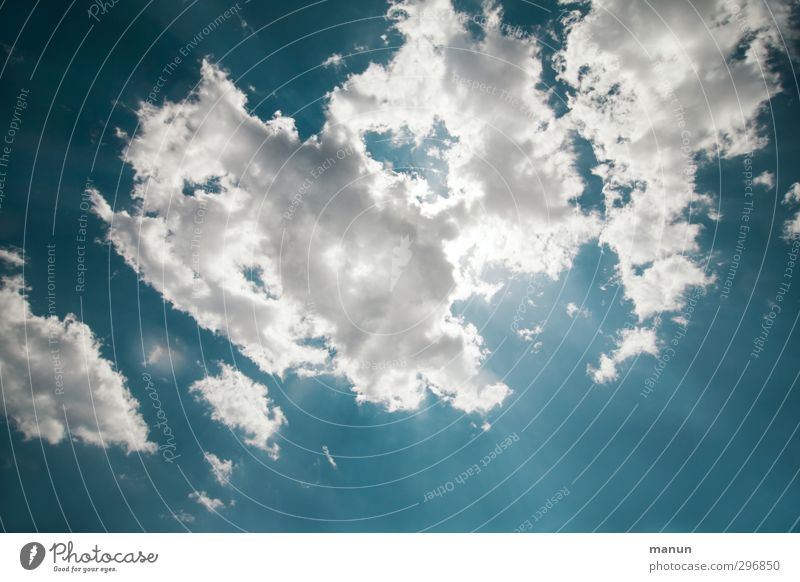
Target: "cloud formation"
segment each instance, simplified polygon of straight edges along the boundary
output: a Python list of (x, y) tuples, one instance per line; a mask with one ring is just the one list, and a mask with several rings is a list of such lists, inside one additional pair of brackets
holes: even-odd
[[(226, 504), (220, 499), (209, 496), (205, 491), (196, 491), (189, 494), (189, 499), (193, 500), (205, 508), (208, 512), (215, 512), (226, 507)], [(188, 521), (193, 521), (193, 519)]]
[[(272, 458), (278, 458), (279, 446), (272, 441), (275, 434), (285, 424), (286, 420), (282, 410), (268, 399), (266, 386), (253, 381), (237, 370), (222, 363), (220, 374), (215, 376), (209, 376), (194, 382), (188, 390), (211, 407), (211, 418), (244, 435), (244, 443), (266, 451)], [(224, 462), (210, 454), (206, 456), (211, 465), (217, 479), (227, 481), (233, 468), (230, 461)]]
[[(96, 214), (113, 226), (107, 235), (117, 252), (175, 308), (191, 315), (204, 328), (223, 334), (267, 374), (337, 374), (349, 380), (359, 402), (379, 403), (390, 410), (415, 409), (431, 394), (466, 412), (486, 412), (504, 402), (512, 390), (485, 366), (490, 350), (476, 327), (451, 312), (455, 301), (491, 297), (504, 287), (490, 272), (559, 278), (585, 243), (597, 240), (618, 256), (617, 277), (642, 326), (637, 335), (617, 334), (618, 343), (591, 373), (597, 382), (617, 378), (617, 365), (637, 353), (653, 353), (656, 316), (682, 308), (686, 288), (710, 284), (715, 279), (702, 265), (696, 212), (707, 212), (714, 200), (695, 189), (697, 157), (719, 154), (732, 157), (758, 147), (755, 120), (765, 101), (781, 86), (766, 64), (766, 55), (779, 39), (758, 3), (698, 2), (696, 13), (674, 6), (602, 2), (566, 16), (565, 47), (554, 56), (559, 80), (571, 88), (566, 114), (557, 115), (543, 80), (542, 47), (532, 35), (510, 33), (497, 6), (484, 3), (481, 35), (447, 0), (411, 1), (392, 3), (387, 15), (404, 40), (387, 65), (375, 63), (332, 89), (326, 98), (325, 123), (318, 133), (301, 140), (292, 118), (279, 111), (265, 121), (248, 112), (246, 97), (221, 67), (204, 60), (199, 85), (184, 101), (140, 105), (138, 133), (128, 140), (124, 156), (135, 172), (134, 209), (113, 211), (98, 191), (92, 191)], [(577, 168), (576, 133), (590, 141), (599, 164), (592, 171), (603, 180), (604, 209), (586, 209), (579, 202), (586, 186)], [(397, 168), (368, 143), (376, 135), (385, 137), (386, 148), (407, 144), (414, 151), (415, 167)], [(265, 443), (277, 426), (264, 430), (247, 421), (251, 442)], [(224, 394), (217, 378), (198, 385)], [(237, 419), (214, 410), (219, 420), (234, 425)]]
[(651, 328), (636, 327), (624, 329), (620, 332), (616, 348), (610, 355), (602, 354), (597, 368), (587, 367), (588, 372), (595, 383), (602, 384), (618, 379), (619, 374), (618, 368), (620, 364), (641, 354), (658, 355), (658, 342), (655, 330)]
[[(127, 452), (153, 453), (157, 446), (148, 439), (148, 428), (139, 411), (139, 404), (128, 389), (125, 379), (101, 353), (100, 343), (90, 328), (71, 314), (62, 319), (55, 315), (42, 316), (32, 313), (21, 277), (16, 274), (0, 278), (0, 366), (6, 415), (13, 420), (16, 427), (27, 438), (38, 438), (55, 445), (71, 437), (89, 445), (101, 447), (120, 446)], [(14, 267), (23, 265), (22, 256), (3, 249), (0, 260)]]
[(212, 468), (212, 472), (215, 478), (220, 485), (226, 485), (229, 481), (233, 471), (233, 461), (221, 459), (213, 453), (207, 452), (204, 456)]
[[(800, 235), (800, 211), (795, 211), (794, 215), (789, 219), (785, 221), (783, 231), (784, 239), (788, 241), (793, 239)], [(785, 194), (783, 200), (783, 204), (790, 205), (797, 205), (800, 201), (800, 183), (796, 182), (791, 185), (789, 189)]]
[[(568, 115), (582, 135), (592, 143), (599, 164), (593, 171), (604, 180), (605, 214), (600, 240), (618, 256), (617, 276), (641, 323), (663, 312), (678, 311), (683, 305), (685, 292), (692, 287), (709, 285), (715, 278), (704, 267), (698, 241), (701, 228), (696, 216), (707, 212), (715, 201), (697, 189), (695, 178), (698, 160), (738, 156), (760, 148), (766, 143), (756, 119), (768, 99), (781, 90), (779, 75), (770, 68), (770, 53), (783, 47), (768, 6), (760, 0), (738, 2), (707, 0), (687, 4), (679, 2), (632, 3), (621, 0), (592, 1), (586, 16), (573, 11), (567, 18), (566, 48), (557, 55), (560, 78), (574, 88)], [(603, 356), (600, 368), (610, 371), (613, 357)], [(776, 11), (777, 18), (789, 18), (787, 11)], [(616, 377), (611, 373), (595, 375), (596, 379)]]

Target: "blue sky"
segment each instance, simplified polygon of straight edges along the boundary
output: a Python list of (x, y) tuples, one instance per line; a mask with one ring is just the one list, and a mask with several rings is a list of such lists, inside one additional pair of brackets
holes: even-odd
[(3, 6), (0, 129), (6, 139), (0, 226), (2, 333), (0, 355), (5, 425), (0, 432), (0, 520), (9, 531), (798, 531), (798, 500), (797, 287), (795, 266), (800, 226), (796, 82), (797, 6), (786, 2), (700, 3), (603, 4), (321, 2), (277, 7), (254, 2), (120, 3), (105, 10), (65, 3), (59, 10), (9, 2)]

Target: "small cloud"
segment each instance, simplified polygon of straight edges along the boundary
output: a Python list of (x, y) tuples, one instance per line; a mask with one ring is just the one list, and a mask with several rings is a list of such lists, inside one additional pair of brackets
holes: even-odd
[(211, 466), (213, 474), (219, 484), (224, 485), (229, 482), (233, 469), (233, 460), (225, 460), (221, 459), (212, 453), (206, 453), (205, 457)]
[(575, 303), (571, 302), (566, 305), (566, 313), (570, 318), (574, 318), (578, 316), (586, 318), (590, 317), (590, 311), (586, 308), (579, 308)]
[[(800, 235), (800, 211), (784, 223), (784, 239), (788, 241), (797, 236)], [(792, 204), (800, 202), (800, 183), (794, 182), (784, 196), (783, 203), (786, 204)]]
[(601, 354), (598, 367), (587, 366), (587, 371), (595, 383), (604, 384), (617, 379), (619, 375), (618, 366), (625, 361), (642, 353), (657, 355), (658, 349), (658, 344), (655, 330), (651, 328), (635, 328), (622, 330), (617, 342), (617, 349), (613, 351), (611, 355)]
[(195, 516), (187, 512), (183, 511), (176, 511), (172, 517), (182, 523), (187, 524), (195, 522)]
[(788, 241), (800, 235), (800, 211), (791, 219), (786, 221), (784, 225), (784, 239)]
[(18, 251), (5, 249), (0, 248), (0, 262), (4, 262), (10, 266), (17, 267), (22, 266), (24, 263), (22, 256)]
[(784, 196), (783, 203), (788, 204), (800, 202), (800, 182), (796, 182), (791, 185), (789, 189)]
[[(204, 491), (197, 491), (189, 494), (188, 498), (197, 502), (210, 512), (214, 512), (221, 509), (228, 507), (222, 500), (211, 497)], [(232, 502), (230, 506), (235, 505)]]
[(176, 338), (172, 341), (177, 345), (170, 347), (169, 343), (162, 343), (157, 340), (148, 340), (147, 345), (151, 346), (146, 355), (144, 363), (145, 367), (151, 366), (155, 369), (168, 370), (168, 369), (175, 370), (182, 368), (184, 361), (184, 356), (180, 346), (180, 338)]
[(334, 53), (321, 63), (323, 67), (330, 67), (332, 66), (337, 68), (344, 65), (344, 59), (342, 55), (338, 53)]
[(163, 357), (166, 353), (166, 350), (162, 346), (157, 344), (147, 355), (146, 362), (147, 365), (153, 365), (159, 363)]
[(331, 454), (327, 445), (323, 445), (322, 450), (327, 460), (332, 467), (332, 468), (337, 469), (337, 464), (335, 460)]
[(526, 329), (518, 329), (516, 332), (518, 336), (522, 339), (526, 341), (531, 341), (537, 337), (543, 331), (543, 327), (541, 325), (537, 325), (533, 327)]
[[(103, 448), (122, 446), (126, 452), (155, 453), (159, 447), (148, 439), (149, 428), (140, 411), (140, 404), (128, 387), (128, 381), (102, 353), (101, 342), (91, 328), (69, 313), (63, 319), (48, 309), (45, 315), (35, 315), (27, 295), (29, 289), (20, 275), (0, 277), (0, 336), (4, 340), (0, 352), (0, 366), (13, 372), (3, 377), (4, 413), (7, 421), (13, 421), (15, 427), (27, 439), (39, 439), (54, 446), (68, 439)], [(0, 249), (0, 260), (18, 268), (23, 262), (23, 257), (14, 250)]]
[(775, 175), (769, 171), (765, 171), (753, 179), (753, 184), (765, 186), (768, 190), (775, 186)]
[(240, 431), (244, 436), (244, 443), (256, 447), (266, 452), (274, 459), (278, 458), (279, 448), (273, 439), (281, 427), (285, 425), (286, 419), (280, 407), (273, 404), (268, 397), (267, 387), (250, 379), (239, 371), (226, 364), (222, 364), (220, 374), (216, 376), (208, 376), (193, 383), (189, 388), (190, 393), (210, 406), (212, 419), (225, 425), (231, 429)]

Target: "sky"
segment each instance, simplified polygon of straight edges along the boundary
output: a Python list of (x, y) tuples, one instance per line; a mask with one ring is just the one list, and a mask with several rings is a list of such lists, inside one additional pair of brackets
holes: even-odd
[(67, 2), (42, 5), (13, 0), (0, 5), (0, 375), (4, 426), (0, 428), (0, 524), (4, 531), (642, 532), (800, 531), (800, 395), (796, 392), (800, 274), (800, 185), (797, 63), (800, 4), (786, 1), (564, 2), (415, 0), (344, 2)]

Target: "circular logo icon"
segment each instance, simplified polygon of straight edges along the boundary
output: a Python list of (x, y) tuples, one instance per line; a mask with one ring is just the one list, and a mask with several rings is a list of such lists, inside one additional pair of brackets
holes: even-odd
[(20, 552), (20, 562), (23, 568), (27, 570), (33, 570), (40, 566), (45, 557), (45, 549), (43, 545), (37, 542), (30, 542), (23, 546)]

